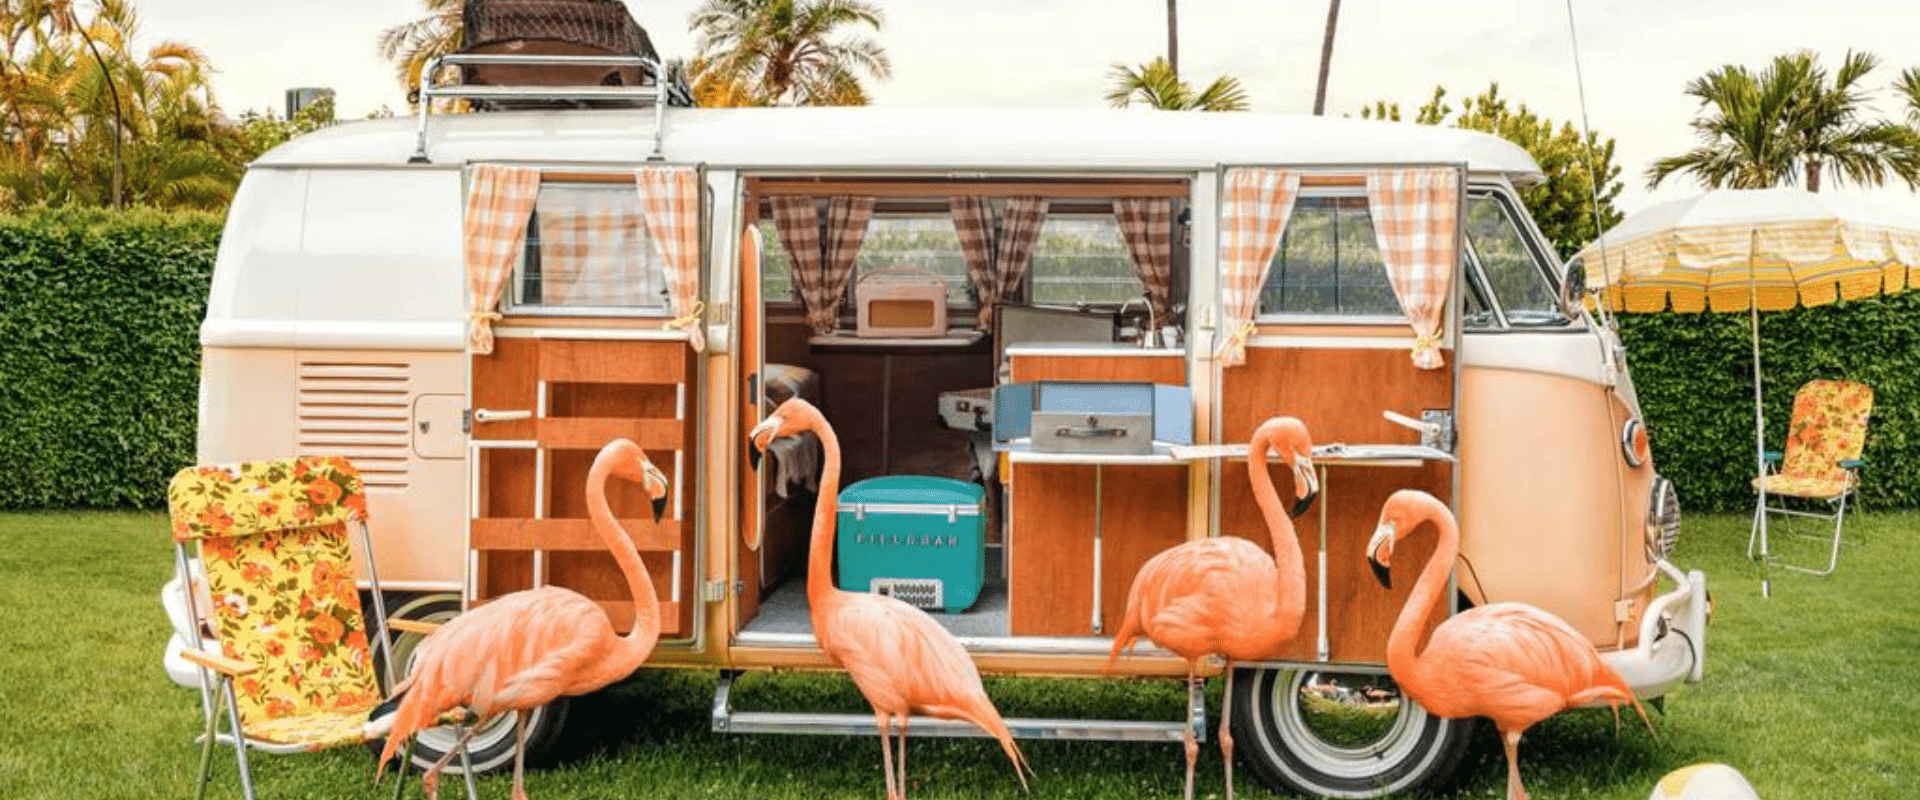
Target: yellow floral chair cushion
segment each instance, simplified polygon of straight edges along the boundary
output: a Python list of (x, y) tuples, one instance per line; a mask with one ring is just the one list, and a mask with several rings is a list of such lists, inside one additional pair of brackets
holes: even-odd
[(1872, 389), (1864, 384), (1848, 381), (1815, 380), (1807, 383), (1797, 392), (1780, 472), (1754, 479), (1754, 486), (1772, 494), (1818, 499), (1832, 499), (1851, 491), (1857, 483), (1857, 473), (1840, 462), (1858, 459), (1863, 452), (1868, 421), (1874, 402)]
[(381, 698), (372, 663), (347, 534), (347, 522), (365, 520), (365, 497), (358, 473), (341, 457), (315, 457), (185, 469), (170, 483), (169, 495), (174, 537), (183, 544), (197, 540), (213, 605), (211, 619), (224, 656), (260, 667), (234, 682), (244, 731), (250, 739), (318, 749), (361, 740), (360, 726)]

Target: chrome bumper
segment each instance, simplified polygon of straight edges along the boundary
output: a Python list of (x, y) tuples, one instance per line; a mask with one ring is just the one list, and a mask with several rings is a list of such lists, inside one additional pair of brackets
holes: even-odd
[(1710, 609), (1704, 572), (1697, 570), (1684, 573), (1664, 559), (1654, 565), (1677, 585), (1673, 590), (1653, 599), (1641, 619), (1639, 640), (1636, 647), (1602, 654), (1603, 660), (1616, 670), (1640, 699), (1663, 696), (1682, 683), (1698, 683), (1703, 675), (1707, 623)]

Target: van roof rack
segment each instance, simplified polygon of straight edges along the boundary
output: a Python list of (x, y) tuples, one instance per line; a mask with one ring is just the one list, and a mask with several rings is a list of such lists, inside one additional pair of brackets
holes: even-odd
[[(663, 61), (643, 56), (501, 54), (464, 53), (443, 55), (428, 62), (422, 72), (422, 81), (418, 93), (416, 149), (408, 163), (430, 163), (426, 147), (428, 122), (436, 99), (465, 99), (486, 110), (546, 107), (652, 107), (655, 111), (653, 142), (647, 160), (661, 160), (665, 110), (668, 105), (688, 107), (694, 105), (690, 91), (678, 80), (660, 77), (670, 75)], [(552, 68), (613, 67), (637, 67), (653, 79), (648, 82), (635, 85), (511, 85), (471, 84), (458, 81), (442, 84), (433, 78), (451, 65), (464, 75), (473, 66), (547, 67)]]

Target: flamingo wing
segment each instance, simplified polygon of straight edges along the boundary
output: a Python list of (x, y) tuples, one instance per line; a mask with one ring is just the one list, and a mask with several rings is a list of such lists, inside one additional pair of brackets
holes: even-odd
[(1272, 587), (1279, 583), (1273, 558), (1251, 541), (1234, 535), (1187, 542), (1156, 555), (1137, 575), (1128, 605), (1139, 602), (1139, 620), (1146, 636), (1159, 645), (1190, 659), (1206, 654), (1224, 652), (1232, 639), (1252, 625), (1260, 625), (1274, 616)]
[(1621, 679), (1606, 666), (1591, 643), (1560, 619), (1533, 606), (1517, 603), (1501, 603), (1469, 609), (1438, 627), (1421, 658), (1428, 668), (1448, 677), (1440, 691), (1452, 697), (1439, 703), (1464, 702), (1474, 706), (1468, 713), (1489, 716), (1504, 728), (1522, 729), (1576, 704), (1574, 696), (1598, 686), (1625, 688)]
[(865, 594), (849, 594), (825, 621), (832, 629), (827, 653), (849, 673), (858, 688), (876, 709), (903, 714), (915, 709), (932, 712), (934, 708), (982, 700), (986, 697), (977, 668), (957, 639), (924, 612), (894, 598)]

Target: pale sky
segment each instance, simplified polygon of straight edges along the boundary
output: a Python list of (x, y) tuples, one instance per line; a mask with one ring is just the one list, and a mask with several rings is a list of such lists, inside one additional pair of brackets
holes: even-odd
[[(1759, 66), (1776, 54), (1811, 48), (1831, 70), (1850, 47), (1878, 54), (1883, 62), (1865, 81), (1879, 110), (1902, 112), (1887, 86), (1901, 69), (1920, 64), (1920, 3), (1899, 0), (1570, 0), (1586, 82), (1586, 116), (1596, 132), (1615, 138), (1625, 187), (1618, 204), (1625, 211), (1699, 191), (1685, 178), (1670, 178), (1654, 193), (1645, 188), (1644, 170), (1654, 159), (1691, 149), (1696, 104), (1682, 92), (1687, 81), (1723, 63)], [(1113, 62), (1141, 63), (1164, 52), (1166, 18), (1163, 0), (874, 0), (887, 15), (878, 38), (893, 60), (894, 78), (869, 86), (876, 105), (1101, 107)], [(1566, 0), (1343, 0), (1326, 113), (1353, 115), (1376, 99), (1396, 100), (1410, 113), (1440, 84), (1456, 97), (1478, 94), (1497, 79), (1504, 95), (1553, 119), (1580, 123), (1581, 110)], [(228, 114), (267, 107), (283, 113), (285, 88), (331, 86), (343, 117), (359, 117), (381, 107), (405, 109), (393, 72), (374, 52), (380, 30), (424, 13), (418, 0), (134, 0), (142, 19), (140, 47), (169, 39), (199, 46), (216, 65), (215, 94)], [(1187, 0), (1180, 5), (1180, 66), (1183, 77), (1200, 84), (1224, 73), (1240, 79), (1256, 111), (1310, 113), (1327, 6), (1324, 0)], [(699, 0), (627, 0), (664, 57), (690, 57), (694, 52), (686, 21)], [(1902, 187), (1870, 193), (1920, 212), (1920, 196)]]

